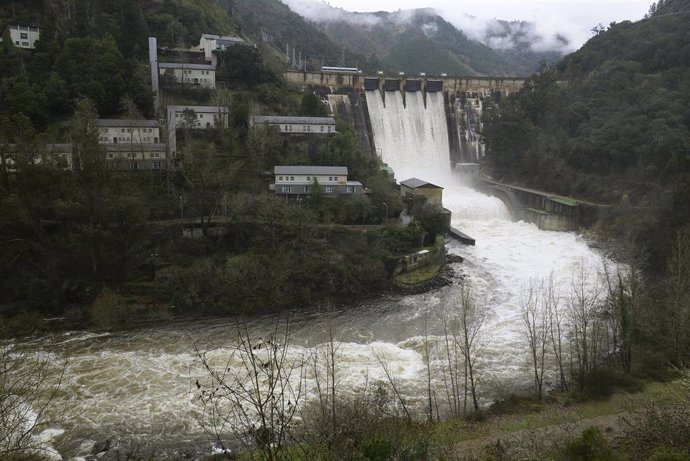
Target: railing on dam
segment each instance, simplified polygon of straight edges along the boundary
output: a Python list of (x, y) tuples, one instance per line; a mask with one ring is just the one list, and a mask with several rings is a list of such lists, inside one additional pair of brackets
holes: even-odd
[(348, 87), (357, 90), (408, 91), (418, 91), (433, 92), (437, 91), (472, 92), (483, 90), (498, 91), (505, 93), (511, 93), (521, 89), (527, 78), (515, 77), (468, 76), (428, 75), (413, 76), (397, 75), (391, 76), (383, 75), (369, 76), (362, 74), (316, 71), (307, 71), (287, 70), (284, 75), (288, 82), (300, 85), (319, 86), (325, 86), (335, 88), (343, 88)]

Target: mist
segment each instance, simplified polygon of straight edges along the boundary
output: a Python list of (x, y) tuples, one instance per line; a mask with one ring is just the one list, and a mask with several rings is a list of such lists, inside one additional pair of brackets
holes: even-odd
[[(463, 32), (470, 38), (498, 50), (505, 50), (518, 47), (537, 52), (556, 51), (565, 54), (580, 48), (592, 35), (591, 30), (599, 24), (607, 26), (612, 22), (641, 19), (648, 9), (648, 0), (565, 1), (542, 0), (529, 2), (515, 2), (508, 0), (490, 0), (479, 3), (463, 4), (449, 0), (427, 0), (428, 8)], [(374, 14), (379, 7), (381, 11), (394, 11), (389, 20), (400, 22), (408, 21), (415, 8), (421, 4), (416, 0), (331, 0), (327, 2), (320, 0), (281, 0), (295, 12), (310, 20), (317, 22), (342, 21), (362, 26), (374, 26), (383, 20), (381, 16)], [(365, 12), (354, 13), (332, 4), (340, 5)]]

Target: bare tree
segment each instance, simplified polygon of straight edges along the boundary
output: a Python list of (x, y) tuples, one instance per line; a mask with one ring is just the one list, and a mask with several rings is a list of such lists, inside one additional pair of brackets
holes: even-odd
[(198, 377), (194, 383), (201, 406), (196, 416), (203, 429), (213, 436), (217, 443), (224, 449), (229, 448), (228, 436), (234, 437), (235, 441), (250, 449), (259, 450), (268, 461), (284, 459), (286, 446), (292, 438), (294, 418), (303, 396), (304, 369), (305, 357), (290, 359), (288, 353), (290, 338), (289, 321), (282, 325), (278, 323), (266, 338), (252, 339), (245, 323), (237, 325), (237, 339), (226, 361), (219, 367), (208, 355), (197, 350), (198, 361), (205, 376)]
[(571, 282), (570, 298), (568, 308), (570, 325), (571, 345), (577, 364), (577, 370), (580, 386), (584, 386), (584, 378), (593, 366), (594, 357), (592, 352), (596, 345), (593, 324), (600, 299), (602, 289), (597, 277), (588, 261), (582, 259), (576, 266)]
[(21, 458), (30, 454), (39, 454), (46, 449), (34, 437), (51, 422), (47, 417), (48, 411), (59, 391), (66, 367), (66, 360), (62, 365), (56, 381), (50, 380), (54, 373), (48, 360), (31, 358), (19, 353), (13, 353), (5, 346), (0, 346), (0, 459)]
[(562, 392), (568, 389), (568, 384), (565, 373), (563, 343), (565, 339), (565, 330), (563, 322), (563, 317), (560, 307), (560, 296), (558, 291), (557, 282), (553, 273), (551, 273), (548, 279), (545, 279), (542, 286), (543, 299), (548, 325), (549, 336), (551, 347), (553, 351), (559, 376), (559, 387)]
[(543, 285), (534, 280), (530, 280), (528, 285), (522, 288), (520, 299), (521, 315), (522, 317), (531, 360), (533, 369), (535, 392), (540, 400), (543, 398), (543, 382), (545, 367), (545, 362), (549, 333), (548, 329), (549, 325), (544, 300)]
[(669, 316), (668, 321), (671, 345), (680, 363), (690, 354), (690, 230), (685, 230), (678, 233), (672, 247), (672, 250), (668, 265), (668, 294), (667, 303), (669, 310)]

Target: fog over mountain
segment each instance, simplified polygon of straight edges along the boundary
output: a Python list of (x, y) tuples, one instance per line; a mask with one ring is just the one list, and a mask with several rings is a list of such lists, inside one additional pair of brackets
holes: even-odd
[[(367, 21), (373, 19), (364, 15), (347, 19), (348, 11), (373, 11), (378, 8), (388, 11), (414, 9), (420, 6), (433, 7), (436, 13), (462, 31), (469, 37), (497, 49), (507, 49), (518, 46), (524, 49), (526, 42), (532, 52), (556, 51), (562, 54), (569, 53), (579, 48), (593, 36), (591, 30), (599, 24), (607, 26), (612, 22), (641, 19), (648, 9), (650, 0), (541, 0), (535, 1), (485, 0), (477, 5), (448, 0), (426, 0), (422, 3), (416, 0), (281, 0), (296, 12), (317, 22), (345, 20)], [(340, 5), (346, 9), (331, 6)]]
[(578, 35), (574, 27), (550, 26), (523, 21), (507, 21), (495, 19), (484, 19), (464, 13), (456, 8), (448, 11), (435, 8), (425, 8), (414, 10), (399, 10), (389, 13), (358, 13), (345, 10), (317, 0), (281, 0), (295, 12), (310, 20), (322, 24), (326, 23), (341, 22), (367, 27), (378, 25), (385, 21), (394, 21), (401, 25), (407, 24), (420, 10), (429, 15), (438, 15), (450, 23), (470, 38), (498, 50), (518, 49), (523, 51), (542, 52), (554, 51), (564, 54), (575, 50), (582, 40), (581, 36), (573, 42), (569, 37)]

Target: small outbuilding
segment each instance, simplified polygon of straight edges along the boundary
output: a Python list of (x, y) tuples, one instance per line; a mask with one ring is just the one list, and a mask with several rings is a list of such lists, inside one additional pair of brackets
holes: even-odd
[(424, 198), (427, 204), (434, 206), (442, 206), (442, 198), (443, 188), (423, 180), (416, 178), (410, 178), (400, 183), (401, 187), (401, 194), (403, 198)]

